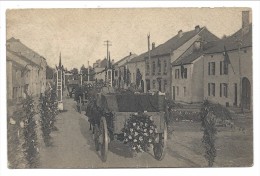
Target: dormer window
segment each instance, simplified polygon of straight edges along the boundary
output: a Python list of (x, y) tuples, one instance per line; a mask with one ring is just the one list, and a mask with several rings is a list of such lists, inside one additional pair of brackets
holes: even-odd
[(200, 41), (196, 41), (194, 44), (194, 50), (197, 51), (201, 49), (201, 42)]

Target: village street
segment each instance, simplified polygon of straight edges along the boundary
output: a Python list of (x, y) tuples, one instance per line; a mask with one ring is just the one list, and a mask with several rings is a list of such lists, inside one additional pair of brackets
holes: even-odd
[[(65, 98), (64, 101), (64, 107), (66, 111), (61, 113), (57, 117), (56, 125), (59, 130), (52, 133), (53, 146), (45, 147), (43, 143), (40, 142), (40, 163), (38, 168), (99, 168), (130, 167), (134, 168), (139, 167), (206, 167), (207, 163), (204, 157), (204, 152), (201, 140), (202, 133), (199, 128), (198, 123), (184, 122), (179, 122), (174, 125), (175, 131), (169, 138), (167, 142), (167, 152), (164, 159), (162, 161), (158, 161), (154, 158), (152, 149), (150, 153), (142, 153), (133, 156), (128, 146), (118, 141), (112, 141), (109, 145), (109, 150), (108, 157), (106, 162), (102, 162), (98, 154), (95, 150), (94, 143), (91, 131), (89, 129), (89, 124), (87, 118), (82, 111), (82, 115), (76, 111), (76, 104), (73, 99)], [(233, 131), (218, 132), (221, 139), (217, 142), (219, 147), (218, 151), (219, 157), (216, 158), (215, 167), (222, 166), (232, 166), (243, 165), (247, 166), (247, 163), (252, 162), (251, 154), (252, 150), (251, 128), (246, 130), (246, 135), (239, 131)]]
[(183, 148), (181, 141), (175, 142), (176, 137), (171, 137), (168, 142), (169, 150), (165, 157), (162, 161), (158, 161), (153, 157), (153, 153), (144, 153), (133, 156), (128, 147), (128, 146), (118, 141), (112, 141), (109, 146), (108, 158), (106, 162), (102, 162), (98, 154), (95, 150), (91, 131), (89, 131), (89, 124), (86, 117), (83, 113), (79, 114), (76, 110), (76, 103), (71, 99), (65, 99), (64, 103), (65, 109), (68, 111), (58, 114), (56, 125), (59, 130), (52, 133), (53, 141), (53, 146), (49, 147), (43, 146), (40, 150), (40, 164), (39, 168), (87, 168), (120, 167), (191, 167), (189, 166), (197, 167), (206, 166), (206, 162), (202, 155), (199, 155), (186, 148), (184, 152), (177, 150)]

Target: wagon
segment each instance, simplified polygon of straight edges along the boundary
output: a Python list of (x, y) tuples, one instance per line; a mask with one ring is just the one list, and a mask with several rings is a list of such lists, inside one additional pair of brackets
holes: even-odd
[(72, 95), (75, 94), (75, 90), (79, 85), (79, 81), (77, 80), (68, 80), (67, 91), (68, 89), (69, 97), (72, 98)]
[(123, 132), (122, 131), (127, 120), (130, 118), (131, 114), (144, 113), (150, 117), (153, 121), (156, 126), (157, 130), (155, 143), (153, 145), (153, 150), (155, 159), (160, 160), (164, 158), (166, 148), (167, 134), (167, 127), (165, 118), (164, 105), (165, 97), (164, 95), (136, 94), (125, 94), (111, 93), (110, 91), (106, 91), (110, 93), (106, 93), (102, 92), (97, 94), (95, 103), (89, 103), (86, 108), (86, 115), (88, 116), (90, 123), (94, 127), (93, 129), (95, 148), (99, 153), (101, 158), (104, 163), (107, 159), (108, 151), (108, 144), (113, 140), (118, 140), (122, 141)]

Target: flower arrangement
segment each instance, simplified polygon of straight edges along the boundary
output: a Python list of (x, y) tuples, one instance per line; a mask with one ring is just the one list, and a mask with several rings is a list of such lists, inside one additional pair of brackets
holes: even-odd
[(41, 121), (40, 119), (41, 127), (41, 128), (43, 135), (44, 142), (46, 146), (50, 146), (51, 144), (50, 140), (51, 138), (50, 133), (55, 130), (57, 130), (57, 128), (55, 126), (56, 117), (59, 111), (58, 112), (58, 108), (57, 97), (54, 89), (50, 89), (52, 90), (46, 90), (44, 96), (40, 97), (39, 104), (40, 102), (40, 115)]
[(23, 109), (25, 113), (25, 116), (22, 122), (20, 123), (23, 128), (24, 140), (25, 138), (23, 145), (22, 144), (24, 151), (25, 157), (27, 160), (29, 168), (36, 168), (38, 163), (38, 151), (37, 144), (36, 123), (34, 117), (35, 113), (36, 114), (34, 110), (34, 101), (32, 97), (28, 95), (23, 101), (22, 104)]
[(133, 150), (137, 152), (142, 152), (147, 151), (150, 146), (154, 144), (157, 133), (157, 129), (156, 126), (149, 116), (145, 114), (132, 114), (128, 120), (126, 122), (122, 131), (124, 135), (124, 143), (128, 143)]
[(205, 158), (208, 162), (208, 167), (212, 167), (215, 161), (215, 157), (217, 156), (217, 151), (215, 146), (217, 131), (216, 125), (217, 119), (221, 119), (223, 120), (232, 118), (230, 113), (229, 110), (219, 104), (214, 104), (210, 102), (207, 100), (205, 100), (202, 105), (201, 111), (200, 111), (202, 130), (203, 128), (204, 134), (203, 132), (202, 143), (204, 144), (205, 152), (204, 156)]

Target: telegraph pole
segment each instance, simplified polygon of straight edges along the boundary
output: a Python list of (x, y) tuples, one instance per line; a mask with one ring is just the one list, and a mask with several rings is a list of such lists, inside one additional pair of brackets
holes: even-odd
[(112, 45), (111, 41), (107, 40), (103, 42), (105, 43), (104, 44), (107, 48), (107, 58), (106, 56), (107, 60), (107, 68), (109, 65), (108, 61), (109, 53), (109, 46), (113, 46)]

